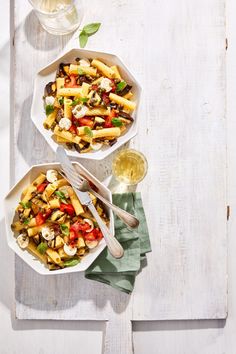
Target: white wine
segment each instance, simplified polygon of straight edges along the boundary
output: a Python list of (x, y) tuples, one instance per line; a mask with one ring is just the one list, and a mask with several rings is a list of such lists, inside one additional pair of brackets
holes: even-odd
[(128, 185), (133, 185), (139, 183), (145, 176), (147, 172), (148, 165), (145, 156), (141, 153), (133, 149), (125, 149), (118, 153), (113, 161), (112, 168), (113, 174), (119, 181), (124, 183)]

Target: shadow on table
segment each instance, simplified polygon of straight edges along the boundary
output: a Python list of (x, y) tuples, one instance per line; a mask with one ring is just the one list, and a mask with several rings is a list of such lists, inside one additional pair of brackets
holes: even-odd
[(42, 27), (37, 17), (33, 11), (31, 11), (27, 16), (24, 23), (24, 29), (25, 35), (27, 39), (31, 46), (38, 50), (43, 51), (49, 51), (57, 47), (63, 43), (64, 45), (69, 41), (73, 34), (73, 33), (66, 35), (61, 36), (55, 35), (53, 35), (47, 32)]
[(133, 321), (132, 324), (133, 331), (139, 332), (152, 331), (181, 331), (203, 329), (211, 329), (224, 328), (226, 323), (225, 319), (214, 319), (210, 320), (174, 320), (170, 321), (166, 320), (162, 321)]
[(31, 119), (30, 113), (30, 109), (32, 102), (32, 94), (22, 103), (20, 114), (20, 118), (19, 129), (17, 139), (17, 145), (18, 149), (28, 165), (30, 166), (34, 164), (48, 162), (52, 162), (55, 160), (55, 156), (53, 152), (50, 148), (45, 139), (39, 132), (35, 126)]
[(8, 246), (6, 236), (5, 220), (3, 218), (0, 222), (0, 260), (1, 258), (0, 275), (1, 284), (0, 291), (0, 302), (6, 307), (12, 310), (13, 297), (14, 287), (14, 254)]

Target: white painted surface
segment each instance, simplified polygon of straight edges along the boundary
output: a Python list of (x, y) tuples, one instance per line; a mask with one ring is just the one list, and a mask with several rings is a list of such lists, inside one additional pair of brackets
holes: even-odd
[[(224, 0), (199, 1), (197, 8), (194, 2), (183, 0), (177, 3), (168, 0), (160, 10), (160, 0), (151, 1), (148, 8), (144, 1), (118, 1), (109, 6), (110, 0), (101, 7), (99, 1), (93, 0), (90, 4), (103, 24), (102, 31), (97, 33), (97, 47), (119, 54), (143, 84), (143, 98), (140, 108), (139, 132), (131, 144), (144, 152), (149, 162), (149, 172), (144, 182), (139, 187), (142, 192), (153, 251), (148, 257), (148, 265), (138, 277), (133, 295), (126, 299), (125, 308), (122, 297), (107, 286), (86, 281), (76, 274), (65, 277), (53, 277), (49, 280), (42, 277), (38, 277), (17, 259), (16, 276), (16, 314), (19, 319), (37, 318), (48, 319), (110, 319), (115, 309), (107, 300), (112, 298), (127, 320), (148, 320), (225, 318), (227, 313), (226, 238), (226, 191), (225, 176), (226, 172), (225, 109), (225, 47)], [(27, 14), (21, 2), (15, 1), (16, 25), (23, 20), (15, 32), (15, 122), (14, 126), (15, 142), (14, 157), (16, 164), (13, 170), (17, 179), (23, 172), (22, 161), (29, 164), (40, 162), (47, 158), (54, 158), (48, 146), (30, 122), (29, 106), (31, 102), (32, 82), (38, 67), (50, 61), (62, 47), (60, 42), (51, 49), (49, 36), (39, 28), (34, 32), (36, 25), (32, 13)], [(120, 20), (113, 21), (118, 10), (121, 18), (129, 15), (134, 24), (133, 31), (129, 31), (129, 23), (123, 23), (118, 34), (118, 38), (126, 38), (126, 46), (120, 45), (118, 40), (110, 44)], [(85, 164), (105, 175), (111, 170), (110, 158), (96, 163), (89, 161)], [(156, 28), (146, 37), (145, 51), (136, 54), (145, 32), (156, 24)], [(134, 36), (139, 37), (141, 41), (132, 43), (132, 51), (126, 51)], [(69, 43), (70, 48), (78, 41), (76, 33)], [(169, 56), (170, 52), (175, 58), (175, 63)], [(28, 287), (21, 287), (20, 283), (27, 283)], [(40, 50), (31, 47), (36, 43)], [(103, 7), (108, 7), (104, 17)], [(89, 22), (85, 15), (84, 23)], [(29, 59), (24, 55), (29, 52)], [(155, 40), (158, 45), (153, 47)], [(98, 299), (98, 292), (102, 299)]]
[[(226, 322), (222, 321), (182, 321), (172, 322), (166, 321), (155, 324), (151, 323), (143, 323), (135, 324), (134, 341), (135, 353), (165, 353), (169, 354), (176, 353), (186, 354), (193, 353), (220, 354), (224, 353), (235, 354), (235, 345), (234, 341), (236, 325), (235, 301), (236, 295), (235, 271), (236, 267), (234, 253), (236, 245), (235, 235), (236, 227), (233, 213), (229, 226), (229, 316)], [(0, 323), (1, 349), (4, 354), (18, 353), (20, 343), (23, 352), (27, 354), (32, 352), (32, 346), (38, 348), (38, 353), (73, 353), (74, 348), (73, 342), (83, 340), (83, 349), (79, 353), (101, 353), (99, 332), (100, 326), (93, 328), (96, 332), (87, 331), (87, 335), (83, 336), (82, 329), (88, 330), (92, 328), (92, 324), (74, 322), (42, 321), (13, 321), (13, 328), (11, 327), (9, 311), (12, 305), (12, 255), (4, 243), (1, 249), (1, 259), (3, 260), (1, 268), (1, 278), (5, 285), (1, 290), (0, 299), (0, 306), (1, 316)], [(236, 196), (234, 187), (236, 174), (235, 135), (236, 121), (235, 117), (236, 113), (235, 91), (236, 79), (236, 68), (235, 64), (236, 48), (235, 22), (234, 15), (236, 10), (234, 2), (229, 0), (227, 15), (229, 46), (228, 55), (228, 109), (229, 173), (229, 201), (234, 211)], [(69, 334), (72, 344), (68, 349), (65, 340)], [(55, 335), (58, 344), (56, 348), (51, 335)], [(5, 155), (0, 164), (6, 166)], [(6, 191), (8, 186), (4, 185)]]

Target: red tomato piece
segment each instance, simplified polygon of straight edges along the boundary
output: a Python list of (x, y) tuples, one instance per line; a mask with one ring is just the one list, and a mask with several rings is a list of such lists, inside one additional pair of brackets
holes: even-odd
[(36, 218), (35, 216), (37, 226), (39, 226), (43, 224), (44, 224), (45, 220), (45, 218), (41, 212), (39, 212), (36, 216)]
[(52, 210), (50, 209), (48, 209), (44, 215), (43, 213), (43, 216), (45, 220), (52, 214)]
[(99, 90), (98, 89), (98, 85), (95, 84), (91, 86), (91, 89), (95, 91)]
[(79, 118), (78, 120), (79, 126), (87, 126), (91, 128), (93, 127), (93, 120), (89, 118), (83, 117), (84, 118)]
[(85, 234), (84, 236), (85, 240), (89, 241), (93, 241), (97, 239), (96, 238), (95, 235), (93, 231), (90, 232)]
[(48, 184), (46, 181), (45, 183), (39, 184), (37, 187), (37, 191), (40, 193), (42, 193)]
[(78, 222), (78, 221), (74, 223), (70, 228), (70, 230), (72, 230), (77, 233), (79, 233), (79, 231), (85, 231), (89, 229), (90, 227), (90, 225), (88, 223), (84, 222)]
[(99, 228), (95, 228), (94, 231), (95, 236), (97, 240), (101, 240), (103, 237), (103, 235)]
[(65, 212), (71, 216), (73, 216), (75, 212), (74, 208), (72, 204), (67, 204), (61, 203), (60, 208), (61, 211), (64, 212)]
[(116, 114), (115, 110), (111, 110), (110, 114), (106, 117), (104, 126), (105, 128), (109, 128), (113, 127), (112, 120), (115, 116), (116, 118)]
[(65, 82), (65, 87), (68, 88), (74, 88), (79, 87), (79, 86), (76, 81), (76, 77), (77, 76), (73, 75), (68, 76), (70, 77), (70, 81), (69, 83)]
[(74, 231), (70, 229), (70, 233), (69, 237), (70, 241), (75, 241), (76, 237), (76, 235), (75, 231)]
[(75, 134), (77, 134), (77, 131), (76, 126), (72, 124), (69, 130), (71, 132)]
[(107, 105), (110, 103), (109, 94), (109, 93), (104, 92), (102, 95), (102, 99), (106, 106)]
[(111, 92), (115, 92), (116, 90), (117, 86), (114, 81), (114, 80), (111, 79), (112, 83), (111, 88), (112, 86)]

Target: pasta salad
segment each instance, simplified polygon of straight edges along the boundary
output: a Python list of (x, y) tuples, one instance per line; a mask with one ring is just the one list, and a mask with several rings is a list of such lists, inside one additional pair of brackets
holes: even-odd
[(132, 86), (124, 80), (122, 78), (117, 66), (109, 66), (100, 60), (94, 58), (93, 60), (76, 58), (74, 63), (60, 63), (54, 82), (50, 82), (46, 85), (44, 95), (44, 104), (46, 117), (43, 124), (45, 129), (51, 129), (53, 133), (53, 139), (58, 143), (66, 144), (68, 149), (74, 149), (81, 153), (93, 152), (101, 149), (104, 145), (111, 146), (115, 144), (117, 140), (127, 129), (134, 120), (131, 115), (137, 104), (132, 100), (133, 94), (131, 90)]
[[(16, 215), (18, 220), (14, 220), (11, 226), (13, 231), (18, 234), (16, 240), (18, 244), (22, 249), (26, 249), (47, 266), (50, 270), (54, 270), (77, 265), (87, 253), (98, 245), (103, 236), (94, 218), (86, 206), (82, 206), (78, 198), (70, 184), (63, 178), (57, 170), (47, 170), (47, 173), (40, 173), (36, 179), (23, 191), (21, 200), (16, 209)], [(109, 221), (102, 204), (91, 192), (90, 196), (98, 212), (105, 224), (109, 225)]]

